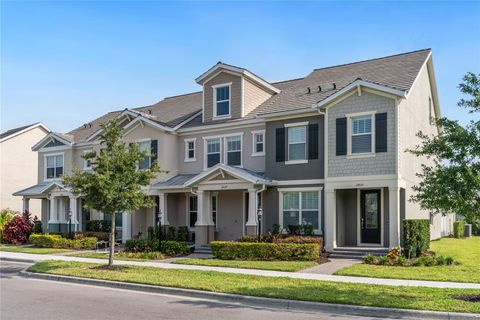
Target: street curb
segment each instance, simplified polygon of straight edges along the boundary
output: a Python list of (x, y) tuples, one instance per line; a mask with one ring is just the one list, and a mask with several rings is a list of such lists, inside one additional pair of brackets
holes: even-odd
[(131, 290), (154, 293), (166, 294), (208, 299), (214, 299), (219, 302), (240, 303), (247, 304), (251, 306), (303, 311), (315, 311), (328, 312), (345, 315), (345, 314), (359, 316), (378, 316), (395, 318), (428, 319), (446, 319), (450, 320), (475, 319), (480, 319), (480, 314), (428, 311), (405, 309), (397, 309), (348, 305), (301, 301), (258, 297), (187, 289), (149, 285), (103, 280), (58, 275), (36, 273), (23, 270), (19, 273), (24, 277), (65, 282), (70, 283), (92, 285), (111, 288)]
[(12, 258), (8, 257), (9, 258), (4, 257), (0, 257), (0, 261), (13, 262), (26, 263), (30, 263), (34, 264), (40, 261), (37, 260), (29, 259), (16, 258)]

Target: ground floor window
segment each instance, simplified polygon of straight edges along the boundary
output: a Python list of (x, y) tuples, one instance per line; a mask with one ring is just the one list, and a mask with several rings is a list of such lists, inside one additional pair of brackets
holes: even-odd
[(198, 206), (197, 196), (190, 196), (189, 199), (189, 227), (193, 228), (194, 227), (197, 220)]
[(281, 192), (282, 211), (281, 214), (282, 227), (286, 229), (289, 225), (312, 224), (315, 230), (319, 230), (319, 199), (320, 199), (318, 189), (313, 191), (289, 191)]
[(212, 200), (211, 206), (212, 218), (215, 226), (217, 225), (216, 220), (217, 222), (217, 212), (218, 200), (218, 196), (217, 194), (213, 194), (211, 198)]

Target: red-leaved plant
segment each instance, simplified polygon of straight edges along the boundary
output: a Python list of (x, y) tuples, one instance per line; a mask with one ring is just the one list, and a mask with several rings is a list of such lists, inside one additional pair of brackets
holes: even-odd
[(27, 242), (33, 227), (33, 224), (30, 218), (30, 214), (27, 210), (21, 215), (16, 215), (5, 225), (3, 235), (3, 240), (8, 243), (13, 244), (21, 244)]

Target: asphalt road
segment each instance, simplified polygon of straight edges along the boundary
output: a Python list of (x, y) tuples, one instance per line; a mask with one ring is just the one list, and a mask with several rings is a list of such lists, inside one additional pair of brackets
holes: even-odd
[(336, 314), (287, 310), (277, 310), (250, 306), (238, 303), (227, 303), (204, 299), (133, 291), (51, 281), (22, 278), (17, 273), (29, 264), (0, 261), (0, 319), (5, 320), (40, 319), (57, 320), (80, 320), (100, 319), (104, 320), (149, 319), (183, 319), (187, 320), (216, 319), (237, 319), (241, 320), (258, 319), (264, 320), (301, 319), (335, 319), (339, 320), (348, 319), (382, 319), (381, 315), (375, 318)]

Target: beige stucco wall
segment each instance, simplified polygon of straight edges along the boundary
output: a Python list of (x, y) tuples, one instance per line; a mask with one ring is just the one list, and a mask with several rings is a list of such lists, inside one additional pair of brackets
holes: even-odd
[(429, 99), (432, 95), (427, 68), (423, 68), (407, 99), (401, 100), (398, 106), (399, 130), (399, 168), (400, 178), (406, 182), (406, 206), (405, 215), (407, 219), (429, 219), (429, 212), (420, 209), (419, 205), (410, 201), (409, 200), (413, 193), (412, 186), (417, 184), (421, 181), (415, 174), (421, 172), (421, 163), (428, 163), (427, 158), (419, 158), (405, 150), (409, 148), (413, 148), (420, 143), (420, 139), (416, 135), (420, 130), (426, 134), (437, 134), (436, 127), (430, 123)]
[[(47, 132), (39, 126), (26, 132), (6, 140), (0, 143), (0, 208), (10, 208), (21, 212), (23, 203), (21, 197), (16, 197), (12, 196), (13, 193), (29, 187), (37, 183), (38, 169), (38, 160), (37, 153), (31, 150), (31, 147), (46, 136)], [(35, 215), (41, 216), (41, 201), (32, 199), (30, 202), (30, 211)]]
[(214, 114), (214, 109), (213, 105), (214, 101), (214, 90), (211, 86), (222, 84), (231, 83), (230, 102), (230, 109), (231, 115), (230, 119), (237, 119), (241, 117), (241, 110), (242, 98), (241, 94), (242, 88), (242, 77), (225, 72), (221, 72), (216, 76), (205, 83), (204, 84), (204, 122), (211, 122)]

